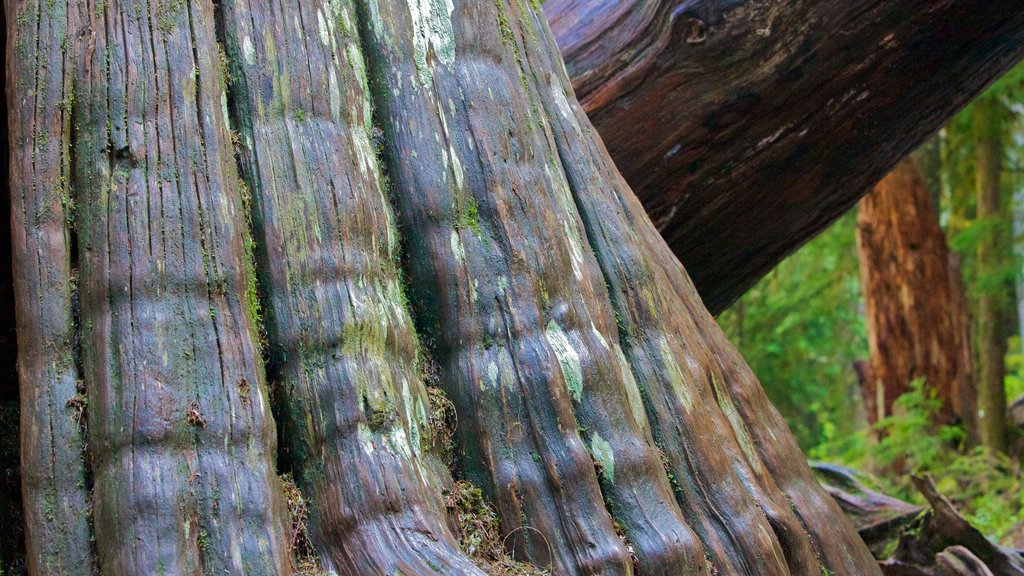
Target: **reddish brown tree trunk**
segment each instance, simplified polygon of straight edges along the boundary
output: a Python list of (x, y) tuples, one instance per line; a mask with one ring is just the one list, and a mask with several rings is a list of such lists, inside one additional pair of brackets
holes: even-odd
[(973, 370), (969, 320), (960, 273), (947, 244), (932, 197), (913, 158), (906, 158), (859, 203), (857, 218), (857, 240), (869, 343), (871, 368), (865, 381), (865, 403), (875, 408), (867, 412), (871, 422), (893, 414), (893, 402), (902, 394), (908, 392), (912, 381), (921, 377), (942, 402), (940, 424), (962, 423), (972, 441), (977, 442), (977, 390)]
[(1024, 14), (1017, 0), (940, 0), (923, 3), (912, 0), (548, 0), (544, 5), (579, 97), (615, 161), (677, 256), (689, 271), (707, 307), (717, 314), (779, 261), (848, 210), (870, 187), (989, 83), (1024, 56)]

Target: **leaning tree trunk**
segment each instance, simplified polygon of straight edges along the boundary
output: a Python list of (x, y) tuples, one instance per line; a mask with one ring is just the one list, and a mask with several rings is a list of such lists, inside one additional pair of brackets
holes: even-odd
[(893, 402), (902, 394), (910, 391), (910, 382), (921, 377), (942, 403), (939, 424), (962, 424), (972, 442), (977, 442), (977, 388), (974, 378), (969, 320), (961, 277), (940, 226), (936, 206), (913, 158), (906, 158), (859, 203), (857, 217), (857, 237), (862, 289), (865, 303), (871, 368), (864, 392), (866, 403), (875, 407), (867, 415), (873, 423), (893, 413)]
[(1018, 0), (740, 0), (718, 1), (668, 0), (547, 0), (544, 5), (579, 97), (620, 169), (691, 276), (710, 311), (719, 313), (788, 254), (840, 217), (896, 164), (987, 85), (1024, 56), (1024, 14)]
[(852, 526), (821, 488), (753, 374), (713, 321), (683, 270), (616, 169), (575, 97), (542, 14), (519, 1), (292, 0), (271, 5), (247, 1), (7, 0), (15, 250), (21, 365), (29, 541), (36, 574), (290, 574), (271, 402), (278, 404), (283, 458), (311, 505), (311, 535), (326, 570), (343, 574), (479, 574), (444, 527), (441, 500), (448, 474), (431, 452), (422, 365), (429, 353), (459, 414), (460, 473), (480, 484), (497, 507), (509, 547), (560, 574), (878, 574), (878, 568)]

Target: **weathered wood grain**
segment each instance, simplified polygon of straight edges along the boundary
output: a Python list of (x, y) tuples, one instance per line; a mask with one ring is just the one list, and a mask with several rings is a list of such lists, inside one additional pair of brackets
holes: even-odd
[[(366, 20), (376, 51), (371, 53), (389, 160), (392, 164), (398, 210), (409, 247), (412, 277), (425, 323), (435, 337), (444, 380), (459, 407), (466, 472), (478, 476), (495, 497), (506, 527), (533, 526), (546, 535), (546, 542), (523, 546), (531, 558), (544, 558), (545, 546), (553, 548), (559, 568), (581, 573), (606, 573), (620, 553), (589, 525), (581, 542), (559, 516), (594, 521), (599, 507), (580, 462), (576, 434), (591, 451), (612, 515), (623, 513), (615, 499), (638, 477), (658, 482), (666, 473), (636, 458), (637, 450), (604, 442), (607, 433), (648, 441), (652, 422), (676, 481), (684, 515), (709, 554), (710, 568), (730, 572), (821, 574), (823, 566), (837, 574), (878, 573), (872, 557), (833, 503), (817, 485), (780, 417), (771, 408), (754, 378), (702, 306), (688, 279), (614, 168), (578, 106), (557, 69), (557, 54), (544, 25), (521, 3), (436, 5), (423, 19), (402, 22), (403, 11), (381, 1), (379, 17), (372, 7)], [(602, 365), (601, 344), (587, 338), (589, 331), (624, 346), (619, 382), (589, 376)], [(668, 552), (692, 563), (696, 542), (658, 540), (640, 528), (636, 532), (649, 559)], [(612, 399), (629, 416), (606, 424), (598, 407)], [(674, 410), (691, 402), (694, 424)], [(650, 393), (650, 424), (643, 408), (642, 391)], [(619, 311), (615, 334), (601, 331)], [(543, 467), (547, 479), (531, 469), (527, 456)], [(562, 489), (571, 488), (575, 499), (564, 504)], [(420, 66), (406, 55), (421, 50)]]
[[(818, 573), (824, 568), (839, 574), (869, 574), (878, 569), (850, 526), (837, 519), (835, 505), (816, 485), (782, 419), (766, 400), (759, 383), (707, 313), (686, 274), (649, 221), (638, 201), (615, 169), (581, 108), (568, 98), (561, 115), (568, 121), (559, 151), (567, 172), (575, 175), (574, 190), (612, 294), (623, 320), (623, 333), (641, 382), (652, 387), (647, 393), (652, 422), (662, 430), (662, 444), (675, 467), (688, 462), (711, 483), (727, 481), (729, 474), (709, 467), (716, 453), (728, 454), (735, 474), (760, 508), (782, 548), (791, 573)], [(678, 451), (699, 446), (707, 430), (717, 430), (722, 437), (705, 448), (701, 458), (686, 458)], [(758, 556), (748, 544), (746, 570), (764, 571), (771, 561)], [(731, 515), (724, 533), (758, 532), (753, 518), (730, 525)], [(659, 403), (675, 398), (676, 406), (667, 410)], [(696, 422), (686, 428), (685, 414), (693, 416)], [(561, 90), (568, 92), (568, 80), (562, 77)], [(727, 484), (717, 487), (716, 493), (729, 492)], [(757, 550), (763, 555), (770, 548), (763, 544)]]
[(979, 442), (977, 419), (978, 394), (973, 365), (969, 322), (962, 278), (954, 262), (932, 198), (912, 157), (903, 161), (859, 203), (857, 213), (857, 243), (871, 362), (871, 376), (865, 383), (865, 404), (875, 406), (867, 415), (871, 423), (893, 414), (893, 404), (899, 396), (909, 391), (912, 380), (924, 378), (928, 389), (942, 402), (938, 420), (943, 425), (962, 424), (972, 443)]

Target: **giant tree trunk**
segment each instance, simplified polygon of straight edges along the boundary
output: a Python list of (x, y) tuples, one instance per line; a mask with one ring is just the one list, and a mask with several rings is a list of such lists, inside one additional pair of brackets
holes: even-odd
[(923, 3), (912, 0), (732, 0), (719, 2), (683, 0), (548, 0), (544, 5), (579, 97), (620, 169), (691, 276), (710, 311), (720, 312), (779, 261), (843, 214), (896, 164), (988, 84), (1024, 56), (1024, 14), (1017, 0), (940, 0)]
[(902, 394), (910, 391), (910, 382), (923, 377), (927, 386), (943, 402), (938, 424), (962, 423), (972, 441), (977, 442), (977, 390), (974, 378), (969, 323), (962, 281), (947, 244), (931, 194), (912, 158), (906, 158), (859, 203), (857, 218), (857, 241), (869, 339), (871, 374), (866, 383), (865, 402), (875, 407), (867, 413), (872, 423), (893, 414), (893, 402)]
[[(15, 252), (19, 328), (26, 501), (33, 574), (291, 574), (277, 470), (291, 469), (311, 506), (311, 535), (325, 569), (342, 574), (480, 574), (457, 549), (442, 516), (441, 496), (448, 474), (431, 451), (422, 365), (429, 353), (459, 414), (460, 473), (480, 484), (497, 507), (509, 547), (560, 574), (878, 574), (878, 568), (853, 528), (820, 487), (753, 374), (713, 321), (683, 270), (616, 169), (570, 88), (547, 25), (535, 7), (516, 1), (293, 0), (272, 5), (241, 0), (6, 0)], [(271, 401), (277, 404), (283, 457), (277, 462)]]
[(982, 286), (977, 298), (977, 340), (979, 364), (979, 427), (982, 443), (995, 450), (1005, 451), (1008, 442), (1007, 405), (1004, 381), (1007, 335), (1004, 327), (1008, 303), (1007, 297), (995, 279), (1002, 276), (1001, 268), (1006, 266), (1005, 254), (1008, 248), (1003, 216), (1001, 185), (1002, 149), (1002, 104), (992, 96), (981, 99), (975, 106), (972, 119), (975, 139), (976, 166), (977, 216), (983, 232), (978, 242), (977, 255), (978, 274), (982, 279)]

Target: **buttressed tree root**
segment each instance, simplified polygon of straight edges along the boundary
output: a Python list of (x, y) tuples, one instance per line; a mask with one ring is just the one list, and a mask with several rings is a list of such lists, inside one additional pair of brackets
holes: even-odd
[[(572, 93), (551, 34), (536, 5), (510, 0), (283, 0), (278, 2), (186, 0), (7, 0), (9, 82), (28, 86), (14, 95), (15, 221), (19, 330), (24, 333), (22, 388), (26, 417), (56, 424), (26, 427), (29, 475), (43, 487), (29, 494), (29, 548), (60, 563), (58, 572), (36, 565), (33, 574), (292, 574), (275, 454), (278, 449), (270, 399), (277, 403), (284, 458), (310, 506), (310, 534), (326, 572), (342, 574), (483, 574), (461, 551), (446, 525), (442, 494), (451, 476), (431, 449), (421, 346), (440, 366), (439, 382), (457, 407), (460, 474), (481, 486), (496, 508), (515, 555), (563, 574), (879, 574), (866, 546), (821, 488), (753, 375), (707, 313), (688, 278), (621, 177)], [(56, 443), (67, 462), (55, 470), (45, 448)], [(95, 522), (74, 513), (91, 495)], [(89, 421), (87, 456), (75, 413)], [(76, 402), (80, 378), (88, 399)]]

